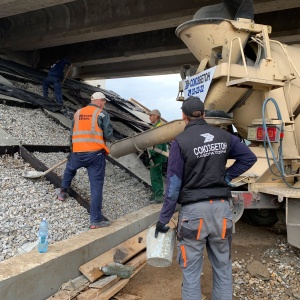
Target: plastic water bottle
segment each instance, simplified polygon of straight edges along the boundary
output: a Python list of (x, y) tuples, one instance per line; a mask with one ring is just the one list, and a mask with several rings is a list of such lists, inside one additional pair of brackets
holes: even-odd
[(38, 252), (40, 253), (44, 253), (48, 251), (48, 224), (45, 218), (43, 218), (43, 219), (39, 226), (38, 237)]

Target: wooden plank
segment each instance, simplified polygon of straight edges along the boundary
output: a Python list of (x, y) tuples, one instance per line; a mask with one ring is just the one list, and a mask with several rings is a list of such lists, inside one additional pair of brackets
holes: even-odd
[(131, 279), (121, 279), (121, 280), (116, 283), (116, 284), (106, 291), (100, 295), (94, 298), (93, 300), (108, 300), (121, 290), (129, 281)]
[(86, 276), (91, 283), (95, 281), (104, 275), (102, 271), (98, 268), (113, 262), (118, 262), (123, 264), (127, 262), (131, 258), (146, 248), (146, 235), (147, 229), (131, 238), (119, 245), (113, 248), (92, 260), (85, 264), (80, 266), (79, 270)]
[(60, 290), (62, 291), (59, 291), (53, 295), (46, 299), (47, 300), (71, 300), (76, 298), (76, 296), (80, 293), (78, 292), (72, 292), (64, 290)]
[(61, 290), (56, 293), (50, 297), (45, 300), (68, 300), (76, 298), (78, 294), (89, 286), (89, 282), (87, 278), (83, 275), (80, 276), (62, 285)]
[[(129, 281), (129, 279), (122, 279), (114, 285), (103, 293), (97, 297), (92, 300), (108, 300), (120, 291)], [(136, 269), (136, 271), (132, 274), (130, 278), (131, 278), (137, 274), (146, 264), (146, 262), (143, 263), (145, 264), (140, 265), (140, 267)]]
[[(122, 279), (118, 276), (116, 280), (113, 284), (108, 283), (108, 287), (103, 286), (102, 290), (94, 288), (91, 288), (77, 296), (77, 300), (107, 299), (107, 300), (117, 293), (126, 285), (129, 280), (130, 279)], [(132, 274), (130, 278), (131, 278), (140, 271), (140, 270), (146, 263), (146, 253), (144, 250), (144, 252), (138, 255), (127, 263), (126, 265), (129, 265), (135, 268), (135, 270), (133, 274)]]
[(77, 296), (76, 300), (92, 300), (96, 298), (99, 294), (100, 293), (98, 289), (91, 288), (82, 293)]
[(116, 284), (121, 280), (121, 278), (116, 276), (115, 280), (111, 281), (108, 285), (104, 286), (103, 287), (102, 289), (94, 288), (90, 288), (89, 290), (85, 291), (79, 295), (77, 296), (76, 300), (89, 300), (98, 299), (95, 297), (97, 297), (104, 294), (105, 296), (106, 291), (109, 290), (113, 289), (114, 290), (117, 285), (117, 287), (120, 285)]
[(70, 280), (65, 284), (63, 284), (61, 289), (63, 290), (72, 291), (79, 291), (83, 289), (88, 286), (89, 282), (87, 278), (83, 275), (80, 276), (72, 280)]
[(118, 281), (118, 277), (116, 275), (112, 275), (110, 276), (106, 276), (103, 278), (102, 278), (95, 282), (90, 284), (89, 287), (91, 288), (95, 288), (102, 291), (100, 292), (102, 292), (106, 289), (112, 285), (116, 282)]
[(136, 300), (143, 299), (139, 296), (127, 294), (123, 294), (121, 295), (116, 295), (113, 297), (117, 300)]
[[(127, 101), (132, 102), (136, 104), (146, 111), (146, 113), (149, 113), (151, 110), (146, 107), (136, 100), (132, 98), (131, 98)], [(164, 122), (162, 123), (167, 123), (169, 122), (161, 117), (161, 120)]]
[[(107, 281), (107, 286), (103, 285), (102, 284), (102, 289), (91, 288), (77, 296), (77, 300), (85, 300), (98, 299), (97, 296), (100, 297), (104, 297), (108, 296), (112, 293), (116, 294), (118, 291), (122, 289), (122, 286), (119, 290), (119, 287), (123, 285), (122, 284), (118, 284), (118, 282), (124, 280), (117, 276), (116, 275), (116, 280), (112, 283), (109, 281)], [(132, 278), (135, 274), (139, 272), (142, 267), (146, 264), (146, 250), (131, 260), (125, 265), (128, 265), (134, 267), (135, 269), (134, 273), (132, 274), (130, 278)], [(107, 298), (108, 300), (111, 296)], [(108, 276), (111, 277), (113, 276)]]
[(45, 300), (68, 300), (75, 299), (78, 294), (82, 291), (88, 288), (89, 284), (89, 283), (88, 279), (84, 276), (82, 275), (74, 279), (70, 280), (66, 283), (64, 283), (59, 291), (50, 297)]
[[(131, 277), (132, 277), (145, 265), (146, 259), (146, 252), (144, 251), (131, 260), (130, 259), (138, 253), (142, 251), (146, 248), (146, 237), (147, 229), (139, 234), (126, 241), (118, 246), (111, 249), (110, 250), (84, 265), (80, 267), (83, 271), (87, 274), (78, 277), (70, 281), (63, 285), (61, 290), (47, 299), (48, 300), (66, 300), (75, 299), (79, 292), (82, 291), (88, 287), (87, 278), (91, 283), (105, 275), (99, 270), (99, 266), (104, 266), (114, 261), (124, 264), (127, 260), (127, 265), (135, 266), (135, 271)], [(99, 292), (103, 293), (107, 289), (114, 286), (108, 282), (111, 280), (104, 279), (107, 280), (107, 285), (102, 283), (94, 282), (95, 286), (90, 285), (91, 289), (104, 288)], [(178, 214), (176, 212), (172, 219), (175, 223), (171, 222), (168, 225), (173, 229), (178, 218)], [(95, 275), (88, 278), (88, 271)], [(117, 276), (117, 280), (112, 282), (114, 283), (121, 280)], [(93, 292), (89, 292), (90, 296)]]
[(135, 275), (136, 271), (139, 267), (145, 263), (146, 263), (146, 251), (144, 251), (132, 259), (127, 263), (126, 264), (126, 265), (131, 266), (135, 268), (135, 270), (133, 274), (130, 276), (133, 277)]

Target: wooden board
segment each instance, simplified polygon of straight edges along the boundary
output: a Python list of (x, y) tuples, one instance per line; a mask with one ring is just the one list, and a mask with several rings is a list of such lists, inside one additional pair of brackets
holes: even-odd
[(143, 299), (139, 296), (127, 294), (123, 294), (121, 295), (116, 295), (115, 294), (114, 299), (119, 300), (136, 300)]
[[(128, 283), (130, 279), (121, 279), (118, 282), (103, 293), (92, 300), (108, 300), (120, 291)], [(144, 262), (141, 266), (137, 268), (135, 272), (132, 274), (130, 278), (131, 278), (134, 276), (145, 266), (146, 262)]]
[[(90, 286), (90, 290), (95, 290), (94, 293), (92, 291), (85, 295), (99, 295), (99, 292), (102, 294), (105, 290), (112, 288), (113, 293), (117, 294), (113, 288), (114, 284), (122, 279), (118, 278), (111, 281), (105, 278), (106, 283), (100, 283), (95, 281), (104, 275), (99, 269), (99, 267), (103, 266), (115, 261), (123, 264), (127, 262), (127, 265), (135, 266), (135, 271), (132, 276), (133, 276), (145, 265), (146, 259), (146, 252), (141, 253), (131, 260), (129, 259), (146, 249), (146, 236), (147, 230), (146, 230), (119, 245), (80, 267), (79, 269), (84, 275), (78, 277), (64, 284), (59, 292), (46, 299), (49, 300), (66, 300), (75, 299), (77, 295), (82, 292), (80, 295), (88, 291), (81, 292)], [(174, 221), (168, 224), (171, 228), (175, 228), (178, 218), (178, 213), (174, 213), (172, 220)], [(95, 285), (89, 284), (89, 282), (95, 282)], [(96, 293), (97, 288), (101, 290)], [(81, 298), (85, 300), (89, 298)]]
[(85, 287), (88, 286), (89, 282), (87, 278), (83, 275), (80, 276), (74, 279), (69, 281), (65, 284), (63, 284), (61, 289), (63, 290), (72, 291), (76, 291), (81, 290)]
[(78, 294), (89, 286), (89, 282), (87, 278), (82, 275), (62, 285), (61, 290), (56, 293), (47, 299), (48, 300), (70, 300), (75, 298)]
[(144, 265), (145, 262), (146, 264), (146, 251), (144, 251), (132, 259), (127, 263), (126, 264), (126, 265), (134, 267), (135, 271), (134, 272), (131, 276), (132, 278), (135, 274), (137, 269), (142, 265)]
[[(77, 296), (77, 300), (84, 300), (109, 299), (114, 295), (120, 291), (127, 283), (130, 279), (122, 279), (118, 276), (117, 279), (113, 284), (109, 283), (109, 281), (107, 286), (102, 286), (102, 292), (98, 289), (94, 288), (92, 288), (84, 292)], [(130, 278), (137, 274), (146, 263), (146, 253), (144, 250), (144, 252), (138, 255), (127, 263), (126, 265), (129, 265), (135, 268), (135, 270), (133, 274), (132, 274)]]
[(116, 282), (118, 281), (118, 277), (116, 275), (112, 275), (110, 276), (106, 276), (103, 278), (99, 279), (99, 280), (94, 282), (89, 285), (90, 288), (94, 288), (100, 290), (102, 292), (106, 289), (112, 285)]
[(62, 290), (58, 292), (46, 299), (47, 300), (71, 300), (75, 298), (78, 294), (77, 292), (73, 292)]
[(121, 279), (121, 280), (116, 283), (116, 284), (106, 291), (100, 295), (94, 298), (93, 300), (108, 300), (122, 289), (128, 283), (130, 279)]
[(147, 229), (119, 245), (113, 248), (92, 260), (85, 264), (79, 267), (79, 269), (82, 273), (91, 282), (95, 281), (104, 275), (102, 271), (98, 268), (107, 265), (115, 261), (123, 264), (127, 262), (131, 258), (146, 248), (146, 235)]
[(99, 294), (100, 293), (98, 289), (91, 288), (82, 293), (77, 296), (76, 300), (92, 300), (96, 298)]

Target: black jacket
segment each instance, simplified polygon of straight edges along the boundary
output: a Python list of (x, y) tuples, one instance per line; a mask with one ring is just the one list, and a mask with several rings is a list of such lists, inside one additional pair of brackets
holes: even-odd
[(226, 199), (231, 196), (230, 189), (224, 180), (225, 172), (225, 168), (230, 148), (231, 134), (219, 128), (207, 124), (203, 118), (190, 121), (186, 126), (184, 132), (177, 136), (176, 139), (182, 152), (184, 158), (185, 164), (184, 174), (181, 191), (177, 203), (186, 204), (201, 201), (206, 201), (212, 199)]

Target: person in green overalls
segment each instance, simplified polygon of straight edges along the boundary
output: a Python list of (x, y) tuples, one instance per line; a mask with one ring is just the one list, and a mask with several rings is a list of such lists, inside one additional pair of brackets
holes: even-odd
[[(150, 164), (150, 173), (152, 190), (152, 194), (150, 199), (150, 203), (159, 203), (163, 202), (163, 190), (164, 188), (163, 183), (162, 166), (165, 161), (166, 163), (166, 156), (163, 155), (156, 152), (152, 149), (148, 149), (149, 160)], [(148, 113), (150, 121), (152, 124), (152, 129), (163, 125), (160, 112), (156, 108)], [(164, 144), (155, 145), (154, 148), (158, 148), (164, 151), (167, 151), (167, 143), (162, 143)]]

